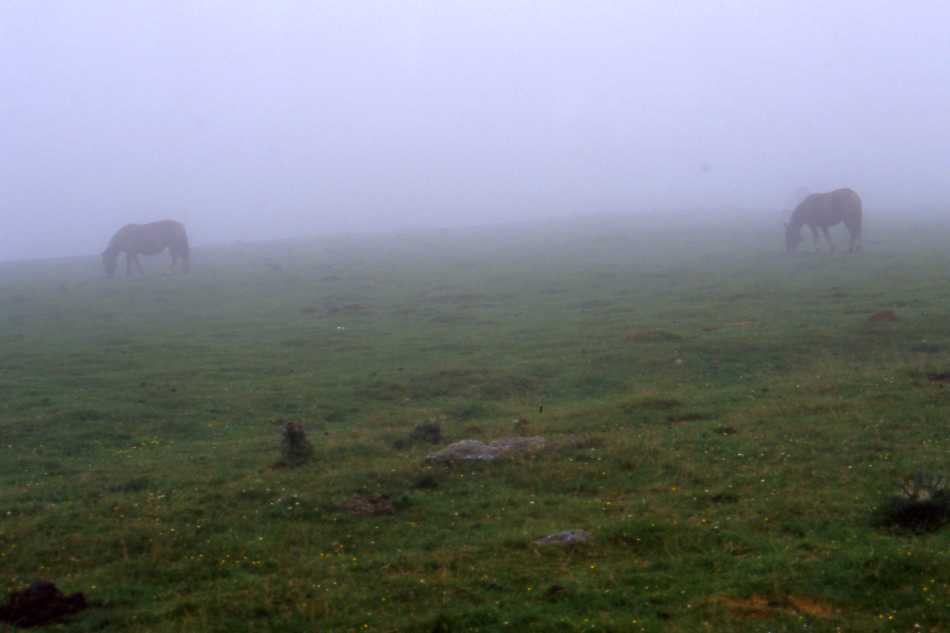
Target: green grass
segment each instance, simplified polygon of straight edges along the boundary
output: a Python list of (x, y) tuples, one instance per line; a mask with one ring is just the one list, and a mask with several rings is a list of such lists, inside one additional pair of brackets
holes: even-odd
[[(950, 391), (926, 379), (929, 372), (950, 371), (950, 256), (947, 229), (898, 233), (858, 256), (780, 256), (781, 231), (651, 228), (608, 217), (602, 223), (241, 245), (198, 251), (191, 276), (103, 280), (94, 259), (0, 265), (0, 584), (11, 592), (42, 576), (97, 605), (57, 630), (202, 631), (944, 631), (950, 615), (950, 529), (915, 536), (874, 527), (873, 512), (917, 469), (950, 475)], [(424, 459), (431, 446), (392, 447), (420, 422), (438, 420), (448, 441), (511, 436), (520, 417), (556, 445), (541, 454), (490, 464), (431, 467)], [(280, 423), (302, 419), (316, 449), (312, 465), (274, 469), (280, 458)], [(397, 513), (378, 517), (352, 516), (339, 505), (353, 494), (389, 494)], [(574, 527), (591, 531), (591, 543), (571, 549), (538, 547), (533, 539)], [(871, 312), (894, 309), (896, 323), (868, 323)]]

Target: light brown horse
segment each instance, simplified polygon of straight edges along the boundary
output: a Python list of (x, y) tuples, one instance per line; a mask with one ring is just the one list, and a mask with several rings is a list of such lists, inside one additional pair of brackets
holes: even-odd
[(187, 234), (182, 224), (171, 219), (145, 224), (133, 224), (125, 225), (114, 234), (101, 256), (106, 273), (110, 276), (114, 274), (119, 253), (126, 252), (126, 274), (131, 275), (133, 271), (133, 263), (139, 273), (145, 274), (137, 255), (156, 255), (168, 248), (172, 259), (172, 272), (176, 270), (180, 259), (182, 263), (181, 272), (188, 273), (190, 268), (190, 249)]
[(861, 246), (862, 216), (862, 202), (857, 193), (847, 187), (826, 193), (811, 194), (799, 204), (786, 224), (786, 248), (788, 252), (794, 252), (802, 241), (801, 231), (802, 225), (807, 225), (812, 233), (816, 249), (819, 247), (818, 229), (820, 228), (832, 252), (836, 249), (827, 228), (843, 222), (850, 233), (849, 252), (860, 251)]

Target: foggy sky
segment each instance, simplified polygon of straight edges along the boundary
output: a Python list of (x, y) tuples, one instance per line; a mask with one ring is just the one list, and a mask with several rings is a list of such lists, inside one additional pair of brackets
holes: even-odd
[(778, 216), (800, 186), (815, 191), (850, 185), (863, 195), (866, 213), (913, 213), (925, 207), (947, 208), (950, 190), (950, 7), (941, 2), (742, 0), (521, 2), (513, 0), (187, 2), (7, 0), (0, 7), (0, 259), (99, 252), (119, 225), (170, 217), (185, 221), (196, 244), (340, 232), (492, 223), (581, 213), (659, 213), (673, 208), (742, 209)]

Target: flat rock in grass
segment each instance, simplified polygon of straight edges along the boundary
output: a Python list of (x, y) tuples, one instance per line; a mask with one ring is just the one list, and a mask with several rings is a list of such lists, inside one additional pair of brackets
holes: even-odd
[(462, 440), (449, 445), (444, 449), (429, 455), (426, 460), (436, 462), (469, 461), (493, 461), (506, 454), (535, 452), (544, 448), (546, 444), (545, 438), (538, 436), (531, 437), (513, 437), (503, 438), (486, 443), (478, 440)]
[(554, 533), (533, 541), (539, 545), (569, 545), (585, 543), (590, 539), (590, 533), (582, 529), (570, 530)]

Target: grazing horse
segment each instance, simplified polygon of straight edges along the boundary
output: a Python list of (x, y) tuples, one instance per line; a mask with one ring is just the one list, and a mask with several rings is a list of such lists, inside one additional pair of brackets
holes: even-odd
[(168, 248), (172, 258), (172, 271), (176, 270), (179, 259), (182, 263), (182, 272), (187, 273), (190, 267), (190, 250), (188, 238), (184, 226), (180, 223), (170, 219), (146, 224), (133, 224), (125, 225), (114, 234), (101, 256), (106, 273), (111, 276), (115, 273), (119, 252), (126, 252), (126, 274), (131, 275), (133, 271), (133, 263), (139, 272), (144, 274), (138, 255), (156, 255)]
[(794, 252), (802, 241), (801, 231), (802, 225), (807, 225), (812, 233), (816, 249), (819, 245), (818, 230), (820, 228), (833, 253), (835, 249), (827, 228), (843, 222), (850, 233), (849, 252), (860, 251), (860, 246), (862, 223), (862, 202), (857, 193), (847, 187), (826, 193), (811, 194), (799, 204), (786, 224), (786, 248), (788, 252)]

